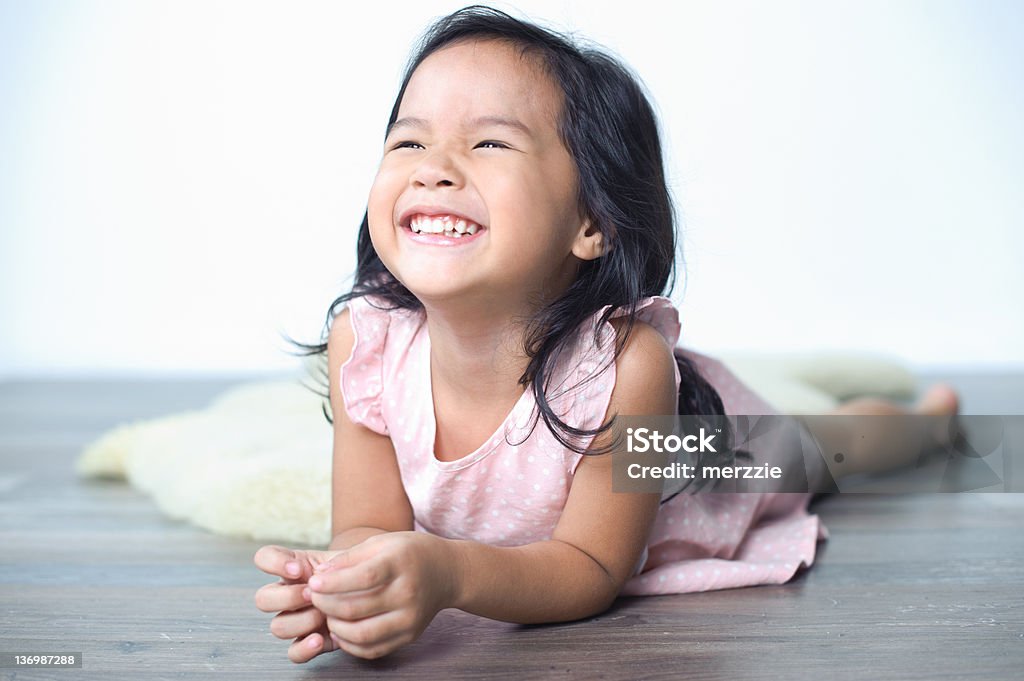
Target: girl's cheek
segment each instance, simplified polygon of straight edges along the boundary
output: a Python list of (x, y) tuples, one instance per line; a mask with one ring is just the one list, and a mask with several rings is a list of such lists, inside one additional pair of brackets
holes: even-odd
[(367, 203), (371, 227), (380, 219), (390, 214), (394, 214), (397, 195), (394, 191), (390, 191), (386, 184), (378, 179), (371, 187)]
[(371, 204), (392, 203), (391, 208), (394, 209), (394, 204), (402, 190), (404, 183), (399, 173), (389, 169), (381, 168), (378, 172), (371, 187), (369, 195), (369, 200)]

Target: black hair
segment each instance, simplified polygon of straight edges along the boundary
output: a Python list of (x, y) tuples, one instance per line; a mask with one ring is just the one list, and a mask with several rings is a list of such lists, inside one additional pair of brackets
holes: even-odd
[[(637, 305), (643, 298), (671, 291), (675, 282), (676, 231), (673, 205), (665, 176), (658, 122), (638, 77), (615, 58), (595, 47), (578, 45), (567, 37), (486, 6), (473, 4), (436, 21), (426, 31), (408, 63), (385, 133), (396, 120), (404, 93), (416, 68), (430, 55), (447, 46), (472, 40), (498, 40), (519, 48), (521, 56), (532, 56), (563, 94), (558, 131), (577, 168), (579, 209), (603, 235), (605, 253), (596, 259), (581, 261), (577, 278), (561, 296), (535, 312), (528, 324), (523, 348), (531, 359), (518, 384), (532, 388), (540, 416), (559, 443), (578, 453), (604, 454), (614, 445), (586, 451), (572, 439), (592, 437), (611, 429), (614, 419), (594, 430), (578, 429), (558, 419), (545, 396), (558, 359), (570, 347), (583, 323), (610, 304), (596, 326), (597, 334), (618, 307), (625, 311), (625, 327), (614, 349), (613, 362), (621, 352), (637, 318)], [(387, 270), (371, 244), (367, 212), (360, 227), (357, 246), (357, 268), (352, 290), (331, 302), (321, 344), (307, 345), (291, 341), (305, 350), (302, 355), (326, 354), (330, 326), (340, 305), (361, 296), (375, 295), (393, 309), (423, 310), (422, 303)], [(678, 401), (678, 414), (724, 416), (722, 399), (689, 359), (676, 350), (675, 358), (682, 377)]]

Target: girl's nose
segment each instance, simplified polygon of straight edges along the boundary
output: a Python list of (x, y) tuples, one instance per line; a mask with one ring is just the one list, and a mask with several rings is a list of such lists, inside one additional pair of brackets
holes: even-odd
[(430, 154), (419, 163), (412, 175), (410, 180), (413, 185), (421, 187), (448, 186), (457, 186), (462, 184), (463, 180), (462, 175), (453, 163), (448, 155), (437, 152)]

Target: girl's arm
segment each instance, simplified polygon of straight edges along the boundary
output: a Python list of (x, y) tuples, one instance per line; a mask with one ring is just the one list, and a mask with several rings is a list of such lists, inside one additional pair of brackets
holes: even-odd
[[(469, 541), (443, 539), (453, 565), (452, 606), (484, 617), (518, 623), (567, 621), (594, 615), (609, 607), (635, 568), (646, 543), (658, 511), (660, 494), (612, 493), (611, 453), (598, 456), (584, 456), (578, 466), (567, 503), (550, 540), (514, 547), (500, 547)], [(654, 328), (644, 323), (636, 323), (624, 350), (616, 361), (616, 381), (607, 414), (658, 415), (676, 414), (677, 405), (672, 348)], [(592, 444), (599, 447), (613, 438), (614, 428)]]
[[(453, 540), (422, 532), (398, 531), (398, 522), (412, 522), (406, 498), (402, 516), (386, 506), (380, 511), (351, 484), (368, 485), (376, 473), (363, 465), (352, 465), (353, 477), (335, 478), (337, 499), (356, 494), (355, 506), (335, 507), (335, 530), (342, 529), (339, 544), (359, 532), (379, 532), (322, 564), (309, 580), (311, 605), (327, 616), (327, 627), (336, 645), (350, 654), (369, 659), (380, 657), (416, 639), (442, 608), (455, 607), (489, 618), (520, 623), (569, 621), (595, 614), (608, 608), (636, 566), (659, 508), (660, 494), (612, 493), (611, 454), (583, 457), (577, 468), (568, 499), (550, 540), (517, 547), (497, 547), (471, 541)], [(646, 324), (638, 323), (616, 363), (617, 377), (608, 412), (626, 415), (675, 414), (674, 354), (661, 335)], [(373, 493), (379, 504), (383, 492), (393, 497), (388, 504), (396, 504), (400, 490), (386, 487)], [(338, 450), (341, 463), (361, 461), (347, 446)], [(600, 447), (616, 436), (613, 431), (592, 443)], [(396, 471), (393, 484), (401, 488)], [(338, 409), (339, 424), (345, 416)]]
[[(276, 546), (262, 547), (253, 558), (260, 569), (280, 577), (284, 581), (266, 585), (256, 593), (257, 608), (269, 612), (281, 611), (272, 622), (272, 633), (282, 638), (296, 638), (287, 653), (293, 662), (306, 662), (316, 655), (336, 649), (329, 637), (328, 622), (324, 614), (311, 605), (306, 586), (315, 565), (322, 565), (339, 551), (361, 543), (366, 538), (396, 530), (412, 530), (412, 511), (401, 484), (394, 452), (390, 439), (348, 419), (339, 387), (340, 367), (352, 354), (354, 339), (349, 310), (345, 309), (335, 318), (328, 340), (329, 393), (334, 425), (332, 512), (332, 539), (328, 551), (292, 551)], [(292, 562), (294, 571), (286, 569)]]
[(389, 436), (379, 434), (360, 424), (353, 423), (347, 414), (339, 386), (341, 365), (351, 356), (355, 337), (350, 318), (351, 311), (347, 307), (334, 320), (328, 340), (329, 391), (334, 427), (332, 478), (332, 534), (331, 549), (345, 549), (358, 544), (370, 536), (397, 531), (413, 530), (413, 512), (403, 487), (393, 445)]

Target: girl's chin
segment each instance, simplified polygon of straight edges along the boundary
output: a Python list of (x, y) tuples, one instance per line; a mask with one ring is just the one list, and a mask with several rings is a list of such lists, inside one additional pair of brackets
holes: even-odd
[(461, 283), (456, 276), (447, 278), (438, 276), (425, 278), (409, 277), (403, 282), (407, 289), (421, 301), (439, 304), (458, 302), (466, 303), (474, 298), (474, 292), (479, 293), (479, 288), (466, 283)]
[(441, 303), (461, 300), (466, 301), (472, 298), (465, 289), (453, 286), (414, 286), (406, 286), (419, 300)]

